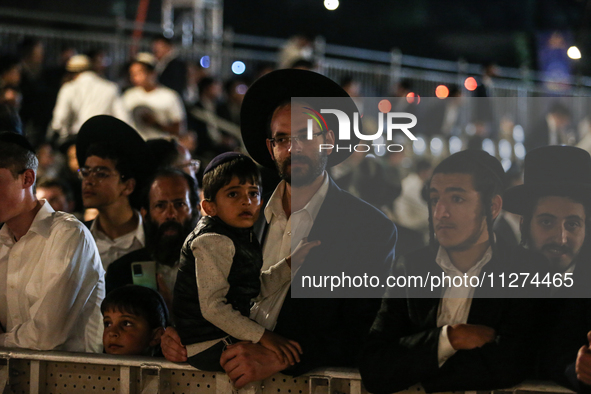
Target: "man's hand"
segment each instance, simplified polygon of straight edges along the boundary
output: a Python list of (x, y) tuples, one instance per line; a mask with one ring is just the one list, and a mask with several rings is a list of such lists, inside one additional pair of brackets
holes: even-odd
[(165, 357), (168, 361), (175, 362), (187, 362), (187, 352), (185, 346), (181, 342), (180, 338), (176, 330), (172, 327), (167, 327), (164, 333), (161, 338), (161, 345), (162, 351)]
[(286, 362), (282, 362), (280, 358), (272, 351), (259, 344), (244, 341), (228, 346), (222, 354), (220, 361), (221, 365), (234, 384), (237, 389), (244, 387), (248, 383), (265, 379), (283, 370), (290, 365)]
[(320, 245), (322, 241), (316, 241), (308, 242), (307, 238), (303, 238), (297, 246), (291, 255), (286, 258), (286, 261), (290, 268), (294, 271), (302, 264), (312, 248)]
[(575, 370), (577, 375), (577, 379), (583, 383), (591, 386), (591, 330), (587, 335), (588, 340), (589, 344), (581, 347), (577, 355)]
[(458, 325), (449, 326), (447, 334), (448, 334), (448, 338), (452, 346), (455, 350), (468, 350), (481, 347), (490, 342), (494, 341), (496, 337), (496, 333), (495, 330), (489, 327), (481, 325), (461, 324), (456, 324)]
[(280, 358), (282, 362), (287, 362), (291, 365), (295, 365), (295, 363), (300, 361), (299, 355), (303, 352), (298, 342), (291, 340), (285, 338), (268, 330), (266, 330), (259, 342), (262, 345), (266, 348), (272, 351)]

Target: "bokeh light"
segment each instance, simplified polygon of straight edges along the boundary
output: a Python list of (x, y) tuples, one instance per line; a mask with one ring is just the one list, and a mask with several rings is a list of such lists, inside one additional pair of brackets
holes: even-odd
[(381, 100), (378, 104), (378, 108), (380, 112), (384, 113), (388, 113), (392, 109), (392, 105), (389, 100), (383, 99), (385, 100)]
[(467, 77), (464, 83), (465, 88), (470, 91), (474, 91), (476, 89), (478, 85), (476, 80), (472, 77)]
[(444, 99), (448, 97), (449, 95), (449, 89), (444, 85), (439, 85), (435, 90), (436, 97), (440, 99)]
[(450, 154), (453, 154), (458, 152), (462, 150), (462, 141), (459, 137), (455, 136), (451, 136), (449, 140), (449, 148)]
[(238, 75), (243, 74), (246, 68), (245, 64), (241, 61), (235, 61), (232, 65), (232, 69), (233, 73)]
[(325, 0), (324, 3), (324, 5), (326, 9), (331, 11), (336, 10), (339, 6), (339, 0)]
[(200, 60), (200, 65), (204, 68), (209, 68), (210, 66), (210, 57), (208, 56), (202, 56)]
[(577, 46), (572, 46), (567, 50), (567, 54), (571, 59), (576, 60), (581, 59), (581, 53)]

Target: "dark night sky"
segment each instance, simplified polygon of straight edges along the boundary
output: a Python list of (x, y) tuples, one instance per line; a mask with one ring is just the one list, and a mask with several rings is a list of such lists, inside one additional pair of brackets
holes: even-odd
[[(245, 0), (224, 0), (224, 26), (230, 26), (238, 33), (285, 38), (297, 33), (305, 33), (313, 36), (322, 35), (331, 43), (387, 51), (393, 48), (400, 48), (403, 53), (420, 56), (456, 60), (461, 56), (472, 63), (495, 59), (502, 65), (517, 66), (523, 61), (535, 61), (534, 46), (536, 32), (551, 29), (571, 30), (579, 39), (589, 35), (581, 32), (587, 0), (497, 0), (488, 2), (469, 0), (341, 0), (338, 10), (329, 11), (324, 8), (322, 0), (281, 0), (277, 1)], [(64, 12), (68, 14), (109, 17), (123, 11), (130, 20), (135, 17), (138, 0), (101, 0), (94, 2), (74, 0), (3, 0), (1, 6), (41, 11)], [(154, 22), (160, 22), (160, 0), (151, 0), (148, 19)]]

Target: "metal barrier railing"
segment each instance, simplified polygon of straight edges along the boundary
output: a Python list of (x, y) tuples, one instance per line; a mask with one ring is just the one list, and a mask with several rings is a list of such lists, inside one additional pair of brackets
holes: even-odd
[[(174, 394), (193, 393), (228, 394), (232, 392), (231, 382), (226, 374), (200, 371), (186, 364), (172, 363), (160, 358), (119, 356), (100, 354), (53, 352), (45, 352), (0, 348), (0, 392), (7, 393), (54, 394), (61, 393), (117, 393), (121, 394), (142, 393), (161, 393)], [(355, 369), (339, 368), (323, 368), (299, 377), (292, 377), (280, 374), (274, 375), (261, 383), (260, 390), (264, 393), (325, 394), (366, 394), (359, 374)], [(552, 383), (528, 381), (512, 388), (493, 391), (478, 391), (482, 394), (488, 393), (509, 394), (524, 393), (573, 394), (570, 390)], [(401, 392), (405, 394), (425, 392), (419, 384)]]

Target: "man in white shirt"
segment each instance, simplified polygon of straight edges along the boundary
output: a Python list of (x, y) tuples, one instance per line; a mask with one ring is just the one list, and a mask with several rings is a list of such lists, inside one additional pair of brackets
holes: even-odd
[(0, 222), (5, 223), (0, 232), (0, 346), (24, 348), (39, 350), (56, 350), (80, 352), (100, 352), (102, 348), (102, 320), (100, 305), (104, 296), (104, 273), (94, 241), (88, 230), (73, 215), (62, 212), (55, 212), (46, 200), (38, 201), (33, 193), (38, 162), (32, 147), (24, 137), (11, 133), (2, 133), (0, 137)]
[[(484, 151), (468, 150), (453, 154), (438, 165), (430, 182), (430, 212), (431, 246), (401, 257), (397, 261), (395, 276), (413, 277), (426, 275), (455, 278), (458, 287), (445, 283), (433, 293), (417, 287), (391, 288), (384, 299), (361, 356), (360, 372), (366, 388), (373, 393), (392, 393), (421, 382), (426, 392), (447, 391), (484, 390), (513, 386), (524, 379), (531, 364), (531, 345), (529, 341), (535, 322), (531, 301), (525, 299), (491, 298), (504, 294), (497, 275), (520, 270), (519, 266), (528, 255), (526, 250), (516, 258), (502, 243), (495, 243), (492, 225), (502, 206), (502, 179), (504, 172), (499, 161)], [(473, 277), (484, 279), (494, 272), (497, 288), (486, 281), (481, 288), (476, 288), (475, 281), (469, 279), (464, 286), (456, 278)]]
[(146, 144), (136, 131), (125, 123), (111, 116), (99, 115), (90, 119), (81, 127), (76, 144), (78, 162), (82, 164), (79, 173), (82, 180), (82, 195), (85, 208), (96, 208), (100, 213), (90, 225), (90, 230), (96, 242), (105, 271), (111, 263), (126, 254), (145, 247), (145, 235), (141, 216), (138, 211), (140, 204), (140, 193), (147, 179), (151, 176), (153, 162)]
[(101, 77), (94, 72), (90, 70), (90, 61), (86, 55), (76, 55), (69, 60), (66, 67), (67, 71), (73, 73), (73, 79), (62, 86), (58, 94), (51, 124), (51, 129), (58, 134), (60, 140), (64, 141), (68, 136), (77, 134), (81, 126), (87, 119), (100, 114), (112, 115), (126, 122), (130, 121), (129, 115), (122, 103), (117, 85)]
[(145, 140), (169, 137), (173, 135), (178, 136), (185, 131), (186, 116), (180, 95), (173, 90), (157, 83), (157, 75), (155, 69), (156, 59), (150, 53), (139, 53), (136, 58), (131, 64), (129, 69), (130, 79), (134, 87), (127, 90), (123, 96), (123, 102), (126, 108), (132, 115), (135, 128)]

